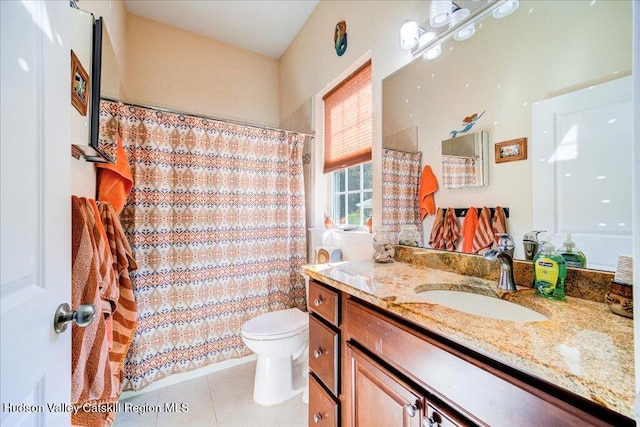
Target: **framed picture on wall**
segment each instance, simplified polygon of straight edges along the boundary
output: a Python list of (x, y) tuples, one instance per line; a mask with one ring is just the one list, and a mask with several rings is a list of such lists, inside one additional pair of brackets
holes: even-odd
[(86, 116), (89, 96), (89, 76), (77, 57), (71, 49), (71, 103), (78, 111), (82, 116)]
[(499, 163), (519, 160), (523, 160), (527, 158), (527, 138), (521, 138), (502, 142), (495, 144), (495, 162)]

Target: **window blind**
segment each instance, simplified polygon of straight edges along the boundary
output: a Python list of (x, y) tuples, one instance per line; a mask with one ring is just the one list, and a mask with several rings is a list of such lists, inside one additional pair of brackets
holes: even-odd
[(371, 61), (369, 61), (323, 97), (324, 105), (325, 138), (324, 151), (324, 174), (371, 160), (372, 134), (372, 100)]

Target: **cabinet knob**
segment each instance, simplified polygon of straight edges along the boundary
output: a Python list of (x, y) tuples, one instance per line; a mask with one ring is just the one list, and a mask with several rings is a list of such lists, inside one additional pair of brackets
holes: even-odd
[(319, 413), (318, 413), (313, 416), (313, 420), (315, 424), (319, 423), (323, 418), (321, 414)]
[(441, 427), (441, 423), (442, 419), (438, 413), (434, 412), (431, 417), (427, 418), (428, 417), (424, 417), (422, 420), (422, 427)]
[(414, 417), (419, 408), (416, 404), (406, 404), (404, 407), (405, 412), (411, 417)]
[(322, 298), (320, 295), (318, 298), (314, 299), (313, 303), (316, 307), (320, 306), (323, 302)]
[(321, 357), (323, 353), (323, 351), (320, 347), (313, 352), (314, 356), (316, 359)]

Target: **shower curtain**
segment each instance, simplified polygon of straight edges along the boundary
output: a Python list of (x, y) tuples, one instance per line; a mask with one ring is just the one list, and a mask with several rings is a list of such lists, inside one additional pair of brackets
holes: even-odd
[(383, 148), (382, 163), (383, 196), (382, 205), (382, 224), (398, 234), (401, 225), (416, 225), (419, 233), (422, 234), (422, 224), (419, 213), (418, 194), (422, 153), (410, 153)]
[(139, 266), (132, 279), (139, 316), (138, 325), (125, 366), (124, 390), (138, 390), (168, 375), (193, 370), (212, 363), (251, 354), (241, 340), (240, 328), (247, 320), (265, 312), (292, 307), (305, 308), (305, 290), (299, 267), (306, 262), (304, 190), (302, 156), (304, 135), (235, 124), (104, 101), (103, 109), (118, 117), (120, 131), (134, 179), (134, 186), (121, 216), (121, 220)]

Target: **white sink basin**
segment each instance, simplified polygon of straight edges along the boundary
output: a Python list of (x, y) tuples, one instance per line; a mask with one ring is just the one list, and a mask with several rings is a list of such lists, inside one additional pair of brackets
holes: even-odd
[(451, 290), (428, 290), (417, 293), (424, 297), (431, 303), (440, 305), (471, 314), (496, 319), (523, 322), (534, 322), (547, 320), (548, 317), (526, 307), (501, 299), (478, 294)]

